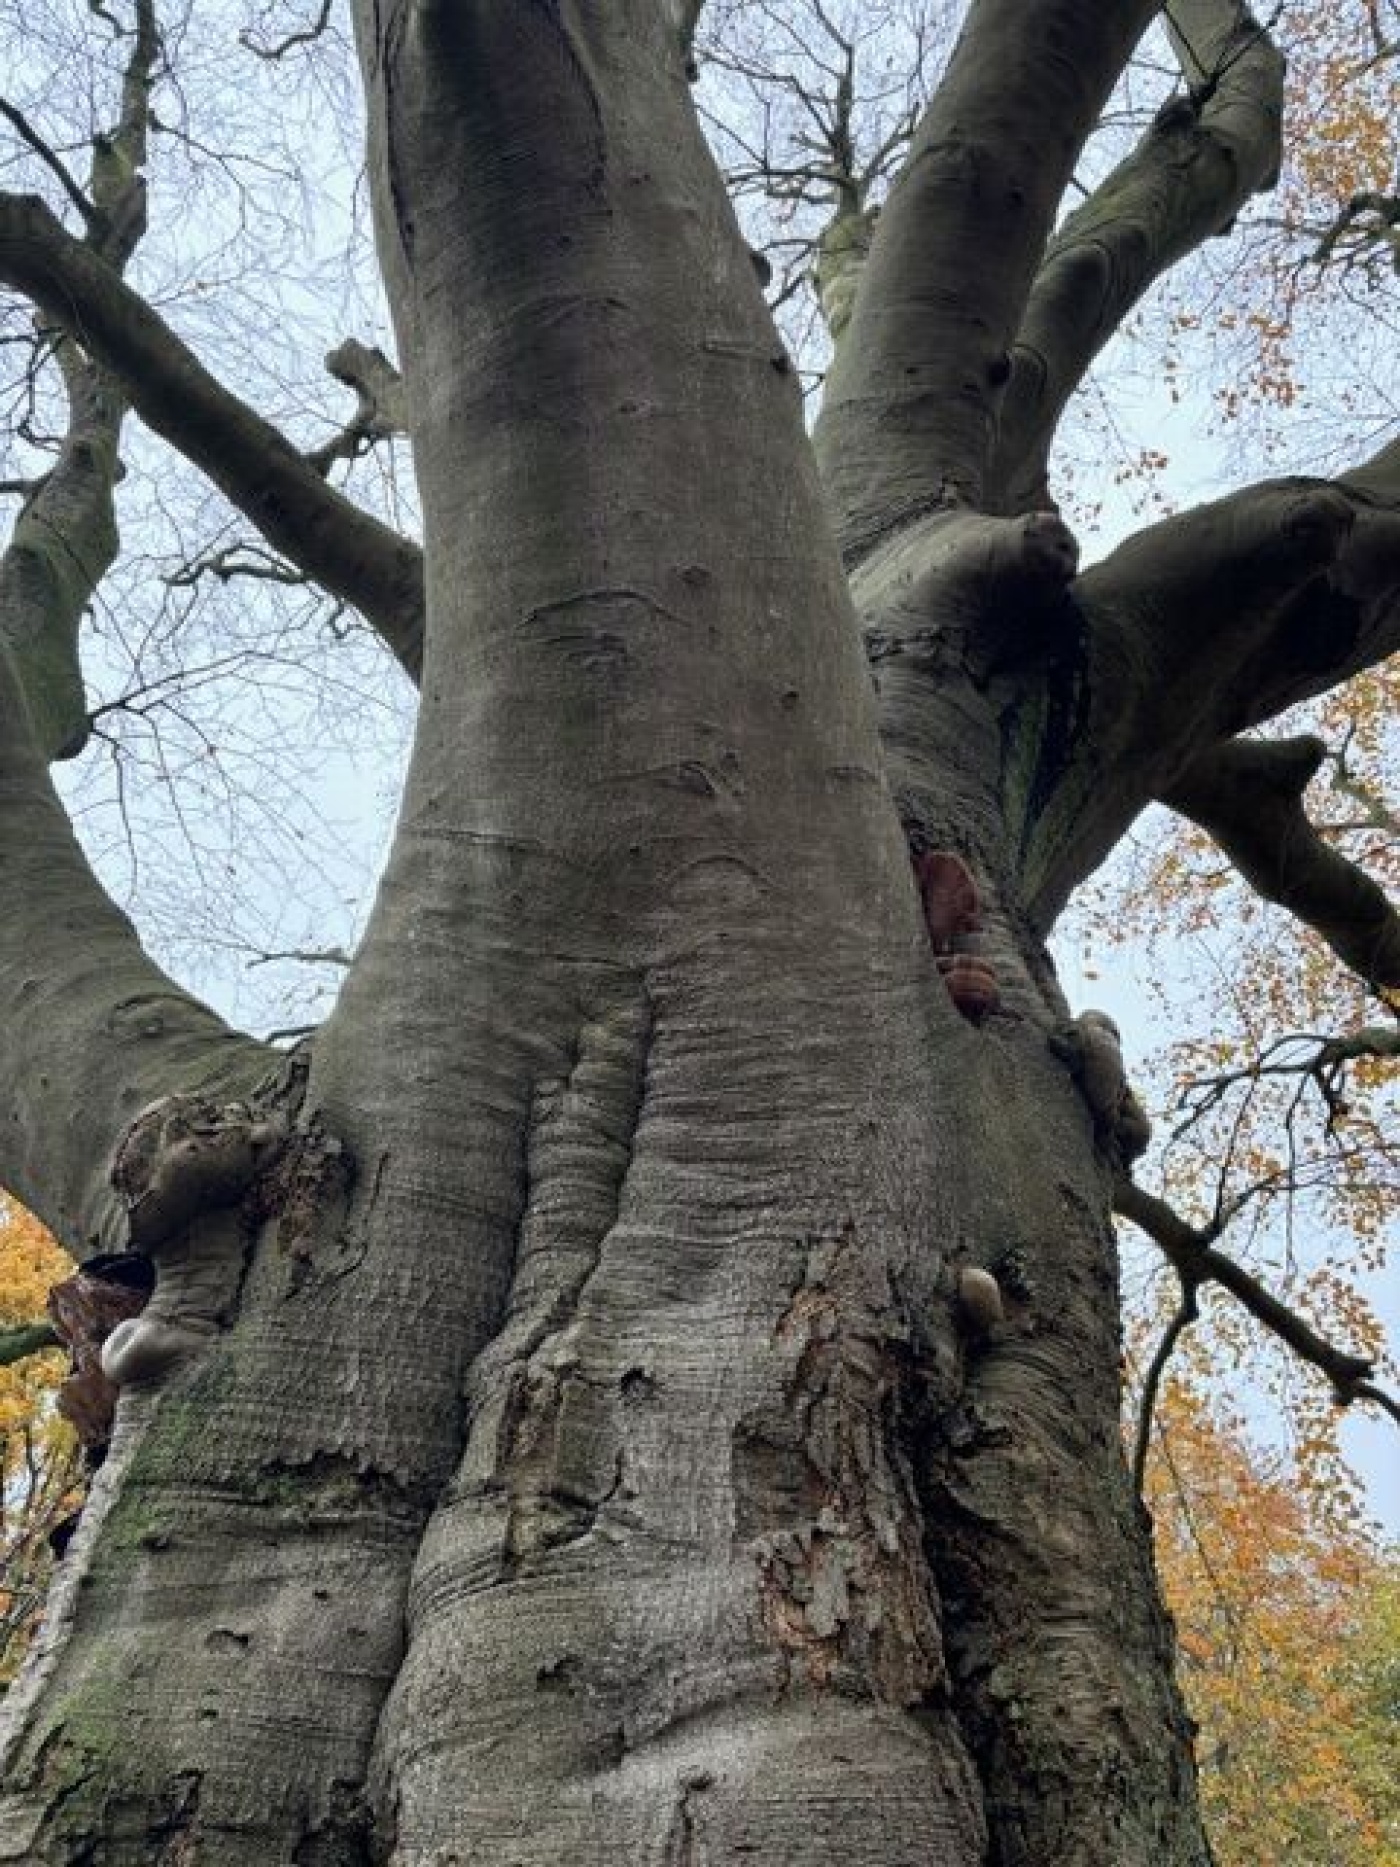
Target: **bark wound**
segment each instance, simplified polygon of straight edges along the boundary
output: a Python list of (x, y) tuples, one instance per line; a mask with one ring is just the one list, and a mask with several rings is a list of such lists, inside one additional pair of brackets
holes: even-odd
[(664, 1867), (701, 1867), (708, 1857), (695, 1799), (714, 1786), (715, 1779), (709, 1771), (697, 1768), (683, 1775), (679, 1783), (680, 1795), (674, 1819), (667, 1837)]
[(910, 1370), (909, 1340), (887, 1281), (853, 1235), (813, 1246), (804, 1278), (776, 1329), (776, 1346), (791, 1360), (784, 1405), (749, 1415), (737, 1428), (734, 1449), (736, 1538), (750, 1546), (759, 1566), (762, 1612), (773, 1640), (786, 1659), (789, 1685), (831, 1686), (908, 1707), (941, 1697), (946, 1683), (932, 1579), (927, 1566), (910, 1471), (900, 1442), (904, 1391)]

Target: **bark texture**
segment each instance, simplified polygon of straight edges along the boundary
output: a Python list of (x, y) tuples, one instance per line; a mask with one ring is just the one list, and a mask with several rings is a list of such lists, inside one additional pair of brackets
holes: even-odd
[[(1134, 1147), (1120, 1060), (1063, 1001), (1042, 941), (1060, 905), (1154, 795), (1174, 802), (1380, 980), (1392, 962), (1390, 919), (1353, 941), (1357, 880), (1316, 856), (1304, 887), (1277, 844), (1302, 834), (1297, 759), (1240, 748), (1239, 734), (1390, 650), (1400, 580), (1390, 456), (1339, 482), (1264, 486), (1149, 532), (1083, 577), (1066, 526), (1036, 503), (1050, 434), (1072, 377), (1147, 280), (1264, 177), (1279, 76), (1234, 5), (1182, 5), (1220, 80), (1052, 240), (1064, 182), (1152, 6), (979, 0), (863, 264), (841, 262), (841, 342), (814, 450), (796, 382), (697, 124), (687, 77), (694, 0), (359, 0), (372, 190), (402, 380), (374, 352), (340, 357), (412, 433), (426, 532), (419, 552), (353, 510), (41, 206), (0, 199), (0, 271), (84, 339), (126, 397), (315, 577), (362, 608), (422, 686), (417, 736), (396, 838), (369, 927), (328, 1024), (290, 1058), (232, 1033), (156, 970), (86, 867), (48, 780), (39, 675), (13, 650), (0, 661), (0, 1063), (15, 1087), (0, 1176), (73, 1242), (141, 1252), (155, 1293), (101, 1345), (118, 1417), (28, 1678), (8, 1699), (0, 1860), (55, 1864), (738, 1867), (1205, 1867), (1189, 1747), (1144, 1521), (1118, 1443), (1119, 1335), (1111, 1192)], [(1142, 194), (1150, 249), (1085, 318), (1063, 282)], [(81, 1097), (49, 1066), (81, 1058)]]

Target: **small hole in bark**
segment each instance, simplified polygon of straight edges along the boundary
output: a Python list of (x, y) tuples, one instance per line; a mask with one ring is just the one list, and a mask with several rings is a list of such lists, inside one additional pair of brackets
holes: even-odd
[(648, 1371), (640, 1366), (634, 1366), (625, 1371), (620, 1380), (619, 1385), (623, 1399), (631, 1403), (636, 1403), (650, 1398), (655, 1390), (655, 1381)]
[(215, 1628), (206, 1636), (205, 1645), (208, 1650), (218, 1652), (242, 1652), (250, 1646), (251, 1636), (229, 1629)]

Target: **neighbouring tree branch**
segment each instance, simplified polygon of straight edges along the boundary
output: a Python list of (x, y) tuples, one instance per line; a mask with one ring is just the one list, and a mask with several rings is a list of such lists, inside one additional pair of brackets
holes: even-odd
[(1351, 861), (1329, 845), (1311, 823), (1303, 806), (1303, 794), (1327, 755), (1322, 741), (1306, 736), (1279, 741), (1231, 740), (1204, 753), (1162, 793), (1163, 801), (1205, 829), (1259, 894), (1293, 913), (1322, 936), (1342, 961), (1376, 989), (1400, 987), (1400, 917), (1381, 888)]
[(0, 1330), (0, 1368), (8, 1367), (35, 1354), (59, 1346), (59, 1338), (50, 1323), (42, 1319), (32, 1323), (13, 1326)]
[(1001, 509), (1022, 510), (1044, 506), (1048, 455), (1064, 408), (1094, 358), (1154, 281), (1209, 237), (1226, 231), (1248, 198), (1275, 185), (1280, 157), (1284, 60), (1264, 29), (1240, 0), (1174, 0), (1164, 9), (1189, 88), (1159, 111), (1139, 145), (1069, 218), (1051, 243), (1032, 290), (1016, 345), (1001, 418), (991, 483)]
[[(1234, 1087), (1271, 1078), (1290, 1077), (1315, 1083), (1333, 1123), (1347, 1112), (1343, 1081), (1347, 1064), (1362, 1059), (1400, 1059), (1400, 1026), (1365, 1026), (1355, 1031), (1332, 1037), (1315, 1037), (1300, 1033), (1288, 1034), (1269, 1043), (1254, 1061), (1236, 1068), (1195, 1077), (1178, 1102), (1188, 1112), (1176, 1132), (1180, 1133), (1216, 1107)], [(1301, 1054), (1295, 1054), (1304, 1043), (1310, 1047)]]
[(83, 345), (119, 376), (132, 405), (150, 427), (201, 469), (277, 550), (301, 566), (309, 577), (362, 612), (415, 681), (421, 660), (423, 619), (422, 562), (420, 549), (337, 492), (276, 428), (218, 382), (163, 320), (98, 257), (66, 232), (41, 199), (0, 194), (0, 279), (27, 295), (55, 323), (80, 334)]
[(815, 441), (846, 558), (859, 558), (893, 527), (944, 504), (980, 502), (1001, 394), (1010, 370), (1009, 348), (1073, 165), (1154, 6), (1139, 0), (1107, 9), (1089, 0), (989, 0), (971, 10), (946, 75), (930, 103), (878, 221), (855, 309), (830, 374)]
[(1114, 1208), (1144, 1232), (1162, 1251), (1186, 1287), (1194, 1291), (1205, 1283), (1216, 1283), (1228, 1291), (1264, 1327), (1330, 1380), (1338, 1405), (1346, 1406), (1359, 1399), (1373, 1401), (1393, 1413), (1396, 1403), (1376, 1389), (1372, 1380), (1374, 1360), (1335, 1347), (1240, 1265), (1214, 1247), (1220, 1227), (1194, 1228), (1164, 1201), (1120, 1175), (1115, 1185)]

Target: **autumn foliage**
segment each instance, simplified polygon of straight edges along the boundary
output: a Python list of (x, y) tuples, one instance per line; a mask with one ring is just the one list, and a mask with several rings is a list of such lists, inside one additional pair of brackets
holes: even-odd
[[(10, 1680), (18, 1666), (42, 1602), (52, 1567), (49, 1533), (72, 1509), (81, 1466), (72, 1430), (54, 1411), (54, 1393), (66, 1370), (67, 1358), (59, 1349), (30, 1354), (0, 1369), (0, 1689)], [(26, 1211), (0, 1193), (0, 1335), (43, 1319), (48, 1288), (71, 1273), (71, 1263), (47, 1231)]]
[(1253, 1445), (1241, 1420), (1208, 1405), (1199, 1390), (1179, 1374), (1168, 1381), (1159, 1402), (1157, 1435), (1145, 1485), (1165, 1585), (1177, 1624), (1183, 1682), (1199, 1731), (1197, 1745), (1203, 1797), (1220, 1867), (1400, 1867), (1400, 1563), (1331, 1485), (1318, 1490), (1291, 1458)]

